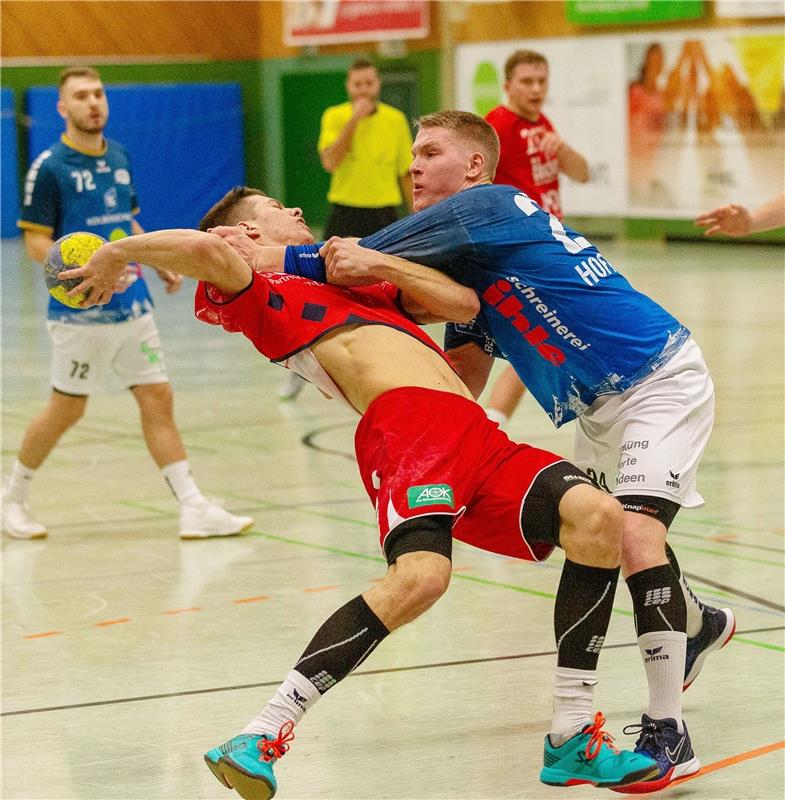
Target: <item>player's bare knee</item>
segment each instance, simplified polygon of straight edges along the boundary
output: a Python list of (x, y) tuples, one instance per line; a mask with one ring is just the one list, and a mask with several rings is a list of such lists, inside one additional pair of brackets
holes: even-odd
[(444, 595), (449, 585), (451, 570), (451, 565), (449, 560), (435, 553), (420, 552), (403, 555), (399, 558), (396, 565), (396, 577), (397, 589), (401, 602), (421, 613), (429, 608)]
[(83, 417), (87, 403), (87, 397), (65, 395), (55, 391), (45, 412), (45, 416), (49, 425), (57, 429), (62, 433), (77, 423)]
[(568, 557), (581, 563), (608, 566), (618, 565), (621, 554), (624, 513), (620, 504), (614, 498), (598, 489), (591, 492), (585, 492), (579, 513), (573, 513), (565, 520), (560, 537), (562, 545)]
[(625, 512), (622, 545), (622, 564), (624, 576), (667, 563), (667, 558), (665, 553), (666, 529), (662, 523), (653, 518), (631, 512)]
[(141, 413), (149, 413), (159, 416), (173, 416), (174, 397), (170, 382), (163, 382), (161, 383), (142, 385), (132, 387), (132, 391), (140, 407)]

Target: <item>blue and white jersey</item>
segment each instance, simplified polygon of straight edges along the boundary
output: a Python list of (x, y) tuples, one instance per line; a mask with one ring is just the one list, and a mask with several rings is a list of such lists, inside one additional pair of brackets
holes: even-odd
[[(17, 223), (22, 230), (42, 231), (56, 240), (67, 233), (79, 231), (93, 232), (109, 240), (122, 238), (132, 233), (131, 220), (138, 209), (128, 156), (122, 145), (107, 139), (101, 153), (81, 151), (64, 133), (60, 141), (39, 155), (32, 164), (26, 176), (21, 220)], [(87, 309), (71, 308), (50, 297), (48, 315), (49, 320), (83, 324), (121, 322), (152, 311), (152, 300), (139, 266), (136, 280), (124, 293), (116, 294), (108, 304)]]
[[(483, 307), (473, 324), (448, 326), (446, 349), (472, 340), (488, 352), (507, 359), (557, 427), (585, 412), (598, 396), (626, 391), (672, 357), (689, 337), (689, 330), (649, 297), (637, 291), (591, 243), (547, 213), (520, 190), (505, 185), (481, 185), (460, 192), (438, 204), (407, 217), (360, 241), (360, 245), (439, 269), (478, 293)], [(319, 245), (287, 248), (286, 270), (311, 275), (322, 266), (313, 256)]]

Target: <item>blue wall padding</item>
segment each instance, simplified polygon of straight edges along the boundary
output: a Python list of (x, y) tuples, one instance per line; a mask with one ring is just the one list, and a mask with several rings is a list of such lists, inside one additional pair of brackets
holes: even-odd
[(4, 238), (16, 237), (20, 232), (16, 225), (19, 215), (19, 194), (17, 148), (14, 102), (14, 94), (11, 88), (2, 88), (0, 95), (0, 141), (2, 145), (0, 149), (0, 167), (2, 178), (0, 190), (2, 198), (2, 213), (0, 235)]
[[(145, 230), (179, 227), (196, 227), (201, 216), (229, 189), (244, 182), (243, 116), (240, 84), (185, 84), (107, 85), (110, 115), (105, 135), (120, 142), (128, 151), (141, 210), (138, 219)], [(29, 161), (56, 141), (64, 130), (64, 123), (56, 112), (57, 90), (53, 87), (38, 87), (27, 90), (27, 112), (30, 118)]]

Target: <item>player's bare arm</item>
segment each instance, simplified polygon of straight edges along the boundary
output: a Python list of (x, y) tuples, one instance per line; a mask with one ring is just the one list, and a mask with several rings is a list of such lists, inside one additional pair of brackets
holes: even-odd
[(736, 237), (744, 236), (753, 233), (760, 232), (785, 226), (785, 192), (752, 211), (739, 204), (729, 204), (699, 215), (695, 220), (696, 225), (705, 229), (705, 236), (711, 236), (720, 233)]
[(346, 286), (365, 285), (380, 281), (388, 281), (401, 289), (404, 308), (418, 322), (452, 321), (457, 322), (468, 322), (476, 316), (480, 309), (479, 300), (474, 290), (459, 284), (440, 271), (394, 256), (377, 252), (361, 246), (352, 240), (333, 237), (322, 248), (320, 252), (325, 259), (329, 283)]
[(333, 172), (342, 162), (350, 148), (355, 131), (359, 122), (374, 112), (377, 103), (366, 97), (362, 97), (353, 102), (353, 111), (352, 115), (333, 144), (323, 149), (319, 154), (323, 168), (329, 173)]
[(83, 304), (84, 308), (108, 302), (112, 295), (114, 285), (129, 261), (137, 261), (210, 283), (228, 293), (239, 292), (248, 286), (251, 279), (251, 268), (233, 248), (220, 237), (209, 233), (184, 229), (159, 231), (131, 237), (102, 245), (84, 267), (59, 273), (62, 279), (83, 278), (82, 282), (73, 290), (75, 294), (90, 289), (90, 297)]
[[(182, 284), (182, 276), (174, 272), (156, 267), (152, 267), (164, 285), (167, 294), (171, 294), (179, 290)], [(131, 227), (133, 235), (140, 235), (145, 233), (143, 228), (135, 218), (131, 220)], [(122, 281), (118, 286), (122, 286)]]
[(588, 182), (590, 176), (588, 163), (582, 155), (572, 148), (555, 132), (548, 132), (543, 139), (543, 151), (548, 155), (555, 154), (559, 163), (559, 171), (576, 182), (583, 183)]
[(259, 232), (241, 224), (237, 226), (218, 226), (214, 228), (210, 228), (208, 232), (217, 235), (229, 243), (254, 271), (261, 272), (284, 272), (286, 246), (272, 245), (264, 245), (259, 243)]
[(452, 349), (447, 352), (448, 357), (455, 371), (470, 391), (475, 400), (479, 397), (487, 383), (494, 361), (494, 357), (488, 354), (477, 345), (472, 343), (468, 343), (459, 347)]
[(39, 230), (30, 230), (26, 229), (23, 234), (25, 250), (27, 254), (31, 259), (40, 263), (44, 262), (49, 249), (54, 241), (49, 233)]

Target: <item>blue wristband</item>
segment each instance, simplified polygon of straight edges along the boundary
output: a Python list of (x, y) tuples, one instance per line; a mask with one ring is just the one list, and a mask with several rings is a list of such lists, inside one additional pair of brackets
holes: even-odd
[(292, 275), (297, 275), (321, 282), (326, 284), (326, 268), (324, 260), (319, 254), (321, 244), (288, 246), (285, 251), (284, 268), (285, 273)]

